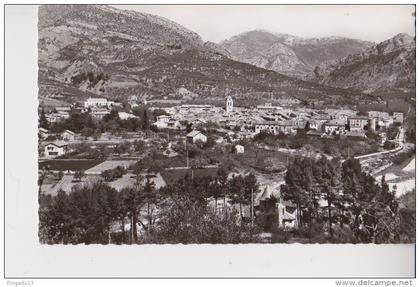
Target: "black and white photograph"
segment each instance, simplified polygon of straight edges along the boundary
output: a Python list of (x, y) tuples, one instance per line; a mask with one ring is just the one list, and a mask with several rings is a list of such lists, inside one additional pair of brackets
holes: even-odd
[[(4, 161), (3, 239), (4, 286), (74, 286), (75, 278), (83, 286), (124, 286), (138, 279), (177, 279), (182, 287), (197, 286), (196, 279), (227, 279), (229, 286), (240, 284), (237, 279), (279, 279), (287, 286), (416, 286), (416, 180), (416, 5), (374, 1), (370, 4), (323, 1), (319, 3), (272, 0), (259, 4), (247, 0), (207, 3), (200, 0), (153, 2), (128, 0), (124, 3), (71, 1), (3, 5), (4, 65), (4, 101), (0, 101), (0, 126), (4, 126), (4, 141), (0, 139), (0, 161)], [(248, 285), (273, 284), (251, 280)]]
[[(39, 107), (38, 152), (39, 242), (43, 244), (141, 244), (352, 243), (415, 243), (415, 6), (409, 5), (388, 7), (352, 6), (239, 6), (59, 5), (41, 5), (38, 9), (38, 91)], [(235, 26), (222, 31), (214, 16), (234, 18)], [(395, 21), (372, 23), (369, 14), (373, 12), (383, 17), (395, 17)], [(267, 16), (270, 21), (251, 21), (253, 12)], [(330, 14), (337, 28), (326, 27), (324, 14)], [(271, 22), (273, 13), (278, 15), (278, 22)], [(345, 10), (349, 19), (340, 17)], [(309, 30), (304, 21), (312, 22)]]

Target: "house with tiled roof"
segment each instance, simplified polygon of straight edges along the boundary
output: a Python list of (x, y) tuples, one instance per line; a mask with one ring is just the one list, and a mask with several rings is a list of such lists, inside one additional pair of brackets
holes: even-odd
[(335, 134), (333, 133), (339, 134), (343, 133), (345, 130), (345, 122), (342, 120), (332, 120), (325, 123), (324, 124), (324, 128), (325, 133), (330, 134)]
[(73, 140), (75, 139), (75, 134), (74, 132), (67, 129), (66, 131), (65, 129), (65, 131), (61, 133), (62, 139), (66, 141)]
[(283, 120), (281, 121), (268, 121), (260, 122), (255, 125), (255, 132), (258, 133), (265, 131), (270, 133), (277, 134), (280, 132), (287, 134), (296, 133), (298, 126), (294, 121), (288, 120)]
[(198, 141), (205, 142), (203, 143), (207, 142), (207, 136), (206, 136), (201, 132), (197, 130), (194, 130), (189, 133), (188, 133), (186, 137), (188, 142), (192, 143), (196, 143)]
[(55, 142), (51, 142), (45, 145), (44, 150), (45, 157), (52, 158), (53, 158), (66, 154), (69, 150), (68, 145), (69, 144), (63, 141), (53, 141)]

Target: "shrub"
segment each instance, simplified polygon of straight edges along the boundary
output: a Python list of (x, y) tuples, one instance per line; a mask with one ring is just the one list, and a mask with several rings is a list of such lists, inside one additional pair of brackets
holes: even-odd
[(395, 148), (395, 144), (389, 141), (386, 141), (383, 146), (384, 149), (386, 150), (390, 150)]
[(122, 177), (126, 172), (125, 168), (121, 166), (117, 166), (116, 168), (103, 171), (101, 174), (101, 175), (105, 180), (109, 182)]

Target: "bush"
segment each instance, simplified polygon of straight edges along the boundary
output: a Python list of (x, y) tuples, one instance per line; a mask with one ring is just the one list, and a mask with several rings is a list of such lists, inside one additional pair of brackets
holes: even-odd
[(384, 149), (387, 150), (391, 150), (395, 148), (395, 144), (389, 141), (386, 141), (383, 146)]
[(109, 182), (122, 177), (126, 172), (125, 168), (121, 166), (117, 166), (116, 168), (103, 171), (101, 174), (101, 175), (105, 180)]
[(408, 151), (396, 154), (393, 158), (392, 156), (392, 161), (395, 165), (399, 165), (404, 163), (405, 161), (409, 159), (413, 156), (415, 155), (415, 150), (410, 150)]

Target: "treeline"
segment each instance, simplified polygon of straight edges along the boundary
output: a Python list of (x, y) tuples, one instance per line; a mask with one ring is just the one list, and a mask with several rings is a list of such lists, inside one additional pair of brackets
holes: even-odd
[(277, 147), (295, 149), (300, 149), (304, 147), (311, 148), (315, 151), (321, 152), (327, 155), (346, 158), (379, 151), (379, 136), (373, 133), (367, 133), (367, 138), (353, 138), (338, 136), (338, 135), (333, 138), (323, 138), (312, 136), (308, 136), (305, 129), (300, 129), (295, 135), (287, 135), (281, 132), (278, 134), (274, 134), (264, 131), (254, 136), (253, 141), (257, 143), (261, 143), (273, 147)]
[(139, 118), (120, 119), (117, 109), (112, 109), (109, 114), (105, 115), (101, 120), (94, 119), (89, 113), (84, 113), (77, 110), (72, 110), (68, 118), (55, 123), (50, 124), (46, 122), (44, 113), (41, 111), (40, 122), (40, 126), (50, 130), (51, 132), (60, 133), (67, 129), (87, 137), (94, 136), (100, 136), (101, 133), (108, 132), (112, 133), (129, 132), (133, 132), (141, 130), (147, 130), (154, 129), (150, 122), (157, 118), (155, 114), (160, 112), (152, 112), (145, 107), (134, 110), (134, 114)]
[(318, 160), (308, 158), (296, 159), (288, 168), (285, 180), (285, 184), (282, 188), (282, 195), (285, 200), (289, 200), (297, 207), (297, 226), (298, 230), (306, 233), (309, 238), (318, 234), (328, 233), (331, 241), (359, 243), (382, 243), (415, 242), (415, 230), (407, 230), (403, 227), (413, 223), (406, 222), (408, 216), (402, 216), (398, 200), (395, 195), (396, 189), (390, 190), (383, 176), (381, 184), (377, 184), (375, 180), (371, 175), (364, 173), (358, 160), (352, 159), (347, 160), (341, 164), (337, 161), (330, 161), (323, 157)]
[[(256, 233), (255, 227), (251, 226), (249, 221), (243, 221), (245, 207), (250, 208), (252, 193), (258, 191), (257, 180), (253, 174), (241, 175), (228, 179), (225, 169), (220, 169), (216, 176), (194, 177), (189, 175), (172, 185), (156, 190), (150, 176), (142, 177), (138, 175), (134, 186), (118, 192), (102, 181), (89, 186), (80, 186), (73, 188), (72, 192), (67, 194), (61, 190), (56, 197), (46, 196), (40, 196), (39, 224), (39, 237), (41, 243), (54, 244), (77, 244), (81, 243), (90, 244), (97, 243), (102, 244), (113, 243), (124, 244), (147, 243), (236, 243), (258, 240), (251, 235)], [(138, 238), (137, 226), (142, 226), (144, 232)], [(230, 207), (232, 203), (239, 206), (239, 210)], [(129, 230), (124, 227), (128, 222), (131, 226)]]
[(88, 81), (89, 82), (88, 87), (91, 88), (95, 86), (96, 84), (102, 80), (105, 81), (109, 80), (109, 76), (103, 73), (95, 74), (97, 73), (89, 72), (83, 72), (71, 77), (71, 81), (73, 85), (78, 85), (86, 81)]
[[(390, 190), (384, 178), (379, 185), (371, 175), (362, 172), (359, 160), (351, 159), (341, 163), (337, 160), (330, 161), (323, 157), (317, 160), (309, 158), (297, 158), (289, 164), (285, 179), (285, 184), (281, 186), (281, 198), (274, 197), (268, 198), (264, 204), (253, 209), (252, 199), (258, 192), (257, 178), (252, 174), (228, 177), (228, 171), (221, 167), (213, 176), (194, 176), (193, 170), (183, 178), (157, 190), (153, 183), (153, 164), (144, 161), (133, 168), (137, 174), (134, 185), (119, 192), (104, 182), (74, 187), (72, 192), (67, 194), (61, 190), (56, 197), (40, 195), (39, 224), (39, 237), (41, 242), (51, 244), (108, 243), (129, 244), (152, 243), (223, 243), (258, 242), (262, 240), (259, 236), (262, 230), (272, 233), (271, 242), (290, 242), (349, 243), (390, 243), (415, 242), (415, 194), (411, 192), (397, 199), (394, 190)], [(279, 203), (295, 210), (295, 228), (288, 230), (279, 225)], [(105, 180), (112, 180), (122, 175), (124, 171), (120, 168), (103, 175)], [(140, 174), (147, 171), (149, 175), (144, 178)], [(141, 225), (141, 233), (137, 230)]]

